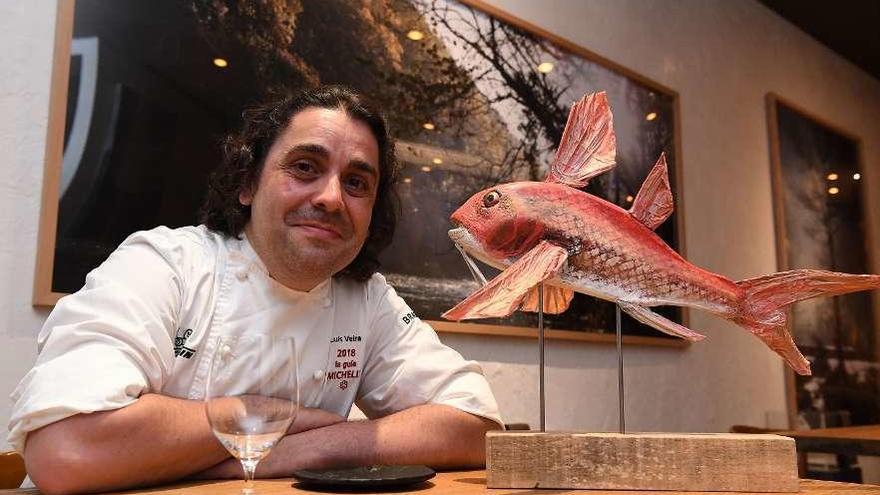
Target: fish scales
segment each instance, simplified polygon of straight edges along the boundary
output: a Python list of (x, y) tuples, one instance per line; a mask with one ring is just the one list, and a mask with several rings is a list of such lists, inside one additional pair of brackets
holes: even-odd
[(529, 219), (525, 222), (533, 222), (538, 218), (552, 219), (547, 225), (546, 238), (559, 240), (571, 255), (560, 279), (576, 290), (582, 285), (591, 292), (605, 292), (600, 297), (613, 300), (624, 298), (649, 306), (669, 304), (691, 306), (717, 313), (727, 313), (738, 307), (744, 294), (732, 281), (701, 269), (689, 263), (663, 242), (653, 242), (658, 238), (655, 234), (637, 221), (625, 210), (581, 191), (563, 185), (534, 182), (520, 182), (503, 189), (506, 194), (523, 196), (522, 201), (530, 206)]

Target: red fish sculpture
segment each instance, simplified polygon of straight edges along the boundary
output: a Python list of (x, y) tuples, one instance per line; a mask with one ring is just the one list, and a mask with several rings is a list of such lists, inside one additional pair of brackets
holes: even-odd
[(591, 178), (611, 169), (615, 164), (616, 144), (611, 112), (604, 92), (586, 96), (572, 107), (555, 159), (544, 182), (517, 182), (498, 185), (475, 194), (450, 217), (456, 226), (448, 235), (462, 250), (503, 272), (443, 315), (451, 320), (508, 316), (518, 309), (535, 312), (538, 308), (537, 285), (544, 282), (544, 312), (559, 313), (567, 309), (575, 291), (617, 303), (622, 310), (637, 320), (660, 331), (692, 341), (701, 340), (704, 336), (650, 310), (651, 306), (672, 305), (701, 309), (731, 321), (751, 331), (801, 375), (810, 375), (810, 367), (786, 328), (786, 305), (813, 297), (835, 295), (880, 287), (880, 277), (804, 269), (793, 270), (735, 282), (723, 276), (694, 266), (673, 250), (653, 231), (673, 212), (673, 197), (669, 185), (666, 158), (662, 154), (643, 184), (629, 211), (581, 190)]

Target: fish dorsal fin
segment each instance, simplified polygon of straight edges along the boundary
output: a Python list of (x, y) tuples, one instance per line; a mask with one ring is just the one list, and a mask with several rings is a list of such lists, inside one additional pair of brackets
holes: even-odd
[(629, 212), (637, 220), (649, 228), (654, 230), (670, 216), (674, 209), (674, 202), (669, 182), (665, 153), (662, 153), (642, 185)]
[(554, 277), (564, 265), (568, 257), (568, 251), (547, 241), (542, 241), (488, 283), (442, 315), (446, 319), (457, 321), (467, 319), (497, 317), (505, 317), (517, 310), (530, 291), (540, 282)]
[[(560, 287), (545, 285), (543, 296), (543, 308), (545, 313), (552, 314), (559, 314), (565, 311), (569, 306), (574, 294), (573, 290)], [(521, 311), (538, 312), (538, 304), (539, 300), (538, 293), (539, 288), (536, 286), (529, 291), (523, 301), (520, 308)]]
[(591, 178), (607, 171), (615, 166), (616, 142), (611, 111), (605, 91), (584, 96), (572, 106), (556, 155), (545, 181), (565, 184), (577, 188), (584, 187)]

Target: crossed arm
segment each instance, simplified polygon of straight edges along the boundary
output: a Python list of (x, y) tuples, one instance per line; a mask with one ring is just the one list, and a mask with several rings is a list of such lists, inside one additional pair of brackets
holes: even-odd
[[(147, 393), (129, 406), (117, 410), (75, 415), (28, 434), (24, 455), (28, 473), (36, 485), (47, 495), (101, 491), (150, 485), (192, 476), (203, 478), (241, 477), (241, 467), (215, 439), (208, 424), (202, 402)], [(354, 465), (418, 463), (440, 468), (481, 466), (484, 461), (484, 432), (498, 427), (495, 423), (448, 406), (427, 403), (372, 421), (346, 422), (338, 415), (315, 409), (303, 409), (288, 434), (258, 466), (257, 477), (284, 477), (296, 469)]]

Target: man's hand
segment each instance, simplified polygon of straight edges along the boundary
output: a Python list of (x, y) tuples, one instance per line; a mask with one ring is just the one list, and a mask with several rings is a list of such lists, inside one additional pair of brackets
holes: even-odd
[[(156, 394), (145, 394), (135, 402), (121, 409), (72, 416), (32, 432), (27, 437), (24, 457), (29, 475), (45, 494), (103, 491), (150, 485), (179, 479), (197, 473), (228, 459), (238, 468), (237, 476), (241, 476), (241, 468), (215, 438), (206, 417), (204, 402), (174, 398)], [(287, 432), (291, 434), (338, 423), (344, 419), (338, 415), (317, 409), (302, 408)], [(232, 399), (227, 401), (217, 401), (217, 407), (243, 412), (244, 402)], [(249, 407), (277, 408), (285, 405), (269, 398), (265, 401), (247, 402)]]
[(336, 414), (319, 409), (313, 408), (301, 408), (298, 413), (294, 421), (288, 429), (287, 432), (288, 435), (295, 434), (314, 429), (328, 426), (345, 421), (345, 418)]
[[(292, 401), (256, 395), (239, 396), (221, 397), (213, 399), (207, 403), (210, 420), (215, 427), (219, 424), (227, 424), (232, 425), (239, 424), (247, 417), (265, 418), (269, 423), (288, 419), (297, 406)], [(295, 418), (286, 431), (288, 435), (341, 422), (345, 419), (334, 413), (314, 408), (299, 408), (296, 412)]]
[[(287, 435), (292, 435), (315, 429), (333, 425), (345, 421), (345, 419), (337, 414), (314, 408), (301, 408), (297, 414), (296, 418), (287, 431)], [(230, 458), (210, 468), (192, 476), (193, 479), (218, 479), (241, 478), (243, 474), (242, 468), (240, 462), (236, 459)]]
[(230, 456), (215, 438), (207, 421), (204, 402), (174, 398), (156, 394), (145, 394), (132, 404), (115, 410), (76, 415), (46, 426), (28, 434), (24, 454), (28, 474), (43, 494), (52, 495), (114, 490), (154, 484), (175, 480), (213, 465)]
[[(422, 464), (441, 469), (482, 467), (485, 462), (485, 432), (500, 427), (495, 423), (448, 406), (427, 404), (402, 411), (377, 420), (336, 423), (303, 431), (283, 438), (257, 467), (256, 477), (288, 477), (294, 470), (353, 466), (407, 464)], [(242, 478), (242, 469), (237, 460), (229, 459), (197, 475), (200, 479)]]

